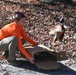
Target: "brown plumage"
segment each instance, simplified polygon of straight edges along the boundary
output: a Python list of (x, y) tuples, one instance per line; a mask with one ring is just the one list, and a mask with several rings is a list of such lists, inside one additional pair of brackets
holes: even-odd
[(52, 44), (53, 46), (57, 40), (62, 41), (63, 37), (64, 37), (65, 29), (64, 23), (64, 19), (63, 18), (60, 20), (60, 24), (52, 28), (49, 33), (50, 35), (54, 35), (53, 41)]

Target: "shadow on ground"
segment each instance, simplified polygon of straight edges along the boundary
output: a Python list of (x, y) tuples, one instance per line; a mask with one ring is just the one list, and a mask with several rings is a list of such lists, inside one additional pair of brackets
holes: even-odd
[(31, 62), (25, 61), (20, 60), (20, 61), (22, 64), (23, 65), (19, 66), (19, 68), (23, 68), (26, 69), (40, 73), (43, 73), (45, 75), (45, 74), (52, 75), (76, 75), (76, 72), (71, 69), (60, 63), (59, 62), (60, 68), (61, 69), (55, 70), (44, 70), (38, 69), (35, 65), (30, 63)]

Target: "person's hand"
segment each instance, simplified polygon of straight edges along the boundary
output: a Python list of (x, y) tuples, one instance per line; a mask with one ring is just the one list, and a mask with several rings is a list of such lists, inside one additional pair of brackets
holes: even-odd
[(30, 63), (34, 64), (34, 60), (36, 60), (32, 57), (30, 57), (29, 62), (32, 62)]
[(38, 47), (39, 43), (37, 43), (33, 46), (35, 47)]

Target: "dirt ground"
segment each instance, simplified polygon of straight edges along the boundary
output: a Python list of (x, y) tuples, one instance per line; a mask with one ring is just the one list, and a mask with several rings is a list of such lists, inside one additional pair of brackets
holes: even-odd
[[(42, 70), (38, 69), (35, 65), (30, 63), (27, 61), (23, 59), (20, 59), (22, 64), (21, 66), (17, 67), (16, 67), (9, 65), (8, 64), (7, 60), (3, 59), (4, 60), (0, 60), (0, 75), (76, 75), (76, 3), (68, 4), (55, 1), (56, 2), (46, 3), (32, 4), (28, 4), (24, 3), (24, 0), (0, 0), (0, 28), (1, 28), (5, 25), (11, 22), (12, 22), (13, 17), (10, 16), (13, 16), (15, 11), (20, 11), (24, 12), (27, 18), (27, 19), (26, 23), (24, 27), (25, 31), (27, 34), (28, 35), (33, 39), (35, 39), (35, 41), (37, 41), (41, 44), (43, 44), (49, 47), (51, 47), (52, 37), (52, 35), (50, 38), (49, 32), (52, 27), (56, 25), (59, 20), (59, 17), (63, 16), (65, 20), (65, 24), (71, 28), (67, 29), (66, 28), (65, 35), (62, 42), (56, 42), (56, 46), (53, 48), (57, 51), (61, 51), (65, 50), (67, 52), (68, 60), (63, 61), (59, 62), (58, 62), (61, 68), (60, 69), (51, 71), (52, 70)], [(28, 43), (25, 44), (28, 45)]]

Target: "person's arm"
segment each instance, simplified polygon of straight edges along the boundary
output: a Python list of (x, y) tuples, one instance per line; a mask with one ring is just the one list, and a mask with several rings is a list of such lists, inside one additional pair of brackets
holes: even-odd
[(33, 64), (34, 62), (34, 58), (28, 53), (26, 49), (25, 50), (23, 46), (22, 48), (22, 43), (20, 38), (18, 38), (18, 47), (23, 54), (29, 61), (30, 62)]
[(25, 57), (28, 59), (31, 57), (29, 53), (27, 51), (22, 45), (22, 42), (20, 37), (16, 37), (18, 38), (18, 47)]
[(28, 36), (26, 34), (23, 29), (22, 27), (21, 30), (21, 35), (23, 39), (27, 41), (33, 45), (36, 45), (36, 42)]
[(28, 53), (26, 49), (25, 50), (23, 46), (22, 48), (22, 43), (20, 38), (18, 36), (18, 47), (23, 54), (29, 61), (30, 62), (33, 64), (34, 62), (34, 58)]
[(29, 53), (25, 50), (22, 44), (22, 43), (19, 32), (16, 30), (14, 31), (13, 31), (12, 35), (17, 37), (18, 41), (18, 46), (19, 50), (23, 53), (26, 58), (29, 59), (31, 57)]

